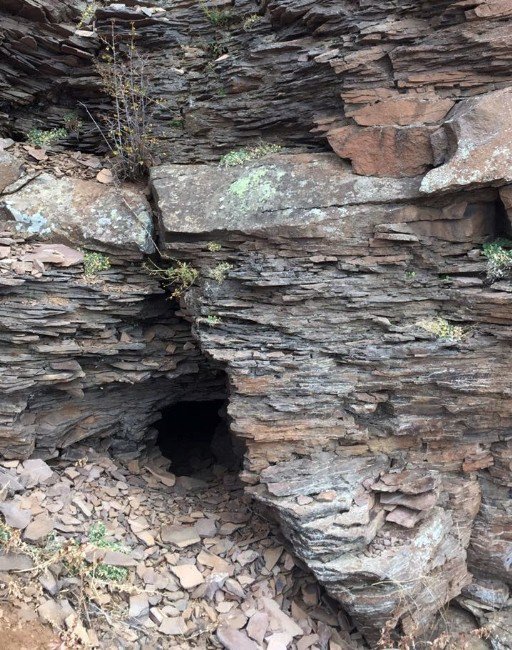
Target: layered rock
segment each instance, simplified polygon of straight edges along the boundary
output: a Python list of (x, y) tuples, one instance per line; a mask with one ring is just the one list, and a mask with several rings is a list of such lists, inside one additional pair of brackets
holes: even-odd
[(256, 0), (201, 2), (194, 0), (167, 0), (154, 5), (101, 2), (95, 16), (83, 20), (83, 3), (78, 0), (55, 3), (22, 0), (2, 3), (0, 14), (3, 30), (0, 98), (5, 110), (0, 123), (20, 136), (32, 127), (65, 126), (65, 115), (78, 108), (85, 120), (77, 144), (86, 149), (102, 141), (78, 103), (84, 101), (94, 114), (101, 117), (107, 105), (93, 68), (101, 46), (98, 34), (107, 39), (114, 18), (118, 35), (128, 35), (134, 23), (140, 46), (149, 59), (155, 94), (163, 103), (154, 118), (161, 160), (171, 155), (175, 163), (216, 159), (224, 152), (267, 138), (290, 147), (323, 148), (327, 139), (342, 157), (351, 158), (356, 172), (383, 175), (414, 176), (435, 164), (429, 140), (434, 125), (440, 125), (453, 104), (464, 98), (505, 87), (511, 83), (512, 43), (509, 3), (484, 0), (418, 2), (341, 2), (337, 0)]
[[(150, 426), (159, 418), (162, 407), (183, 399), (222, 399), (225, 393), (224, 376), (201, 356), (187, 323), (180, 319), (156, 279), (142, 269), (142, 253), (153, 251), (153, 225), (145, 196), (127, 187), (120, 191), (93, 181), (55, 177), (47, 172), (35, 177), (25, 175), (13, 180), (23, 166), (13, 158), (2, 178), (10, 182), (0, 200), (0, 453), (7, 458), (27, 457), (33, 453), (47, 457), (86, 437), (94, 436), (124, 453), (136, 453), (156, 436)], [(83, 270), (89, 250), (103, 252), (98, 269)]]
[[(241, 167), (168, 165), (152, 170), (152, 186), (159, 210), (166, 254), (196, 264), (202, 280), (186, 296), (186, 306), (203, 350), (225, 366), (231, 388), (229, 404), (232, 431), (247, 444), (245, 479), (253, 493), (280, 522), (295, 551), (351, 614), (370, 643), (375, 644), (389, 619), (410, 635), (422, 631), (436, 610), (471, 583), (471, 569), (510, 582), (506, 556), (511, 544), (496, 533), (510, 526), (502, 491), (509, 483), (511, 407), (509, 397), (509, 281), (487, 284), (481, 243), (504, 233), (496, 188), (484, 188), (442, 198), (424, 197), (420, 178), (391, 180), (356, 176), (333, 155), (273, 156)], [(449, 334), (432, 333), (440, 317)]]

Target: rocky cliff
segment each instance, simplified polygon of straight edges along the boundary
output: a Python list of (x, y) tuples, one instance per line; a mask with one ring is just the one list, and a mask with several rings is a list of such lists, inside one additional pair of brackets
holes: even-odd
[[(30, 173), (8, 149), (2, 153), (0, 284), (2, 288), (2, 453), (8, 457), (49, 454), (86, 436), (111, 437), (135, 453), (162, 407), (176, 400), (224, 396), (227, 374), (231, 431), (247, 447), (242, 477), (251, 493), (278, 522), (293, 549), (352, 617), (372, 648), (385, 627), (410, 636), (421, 635), (437, 612), (455, 597), (487, 627), (494, 648), (510, 647), (510, 490), (512, 408), (509, 404), (510, 283), (506, 248), (500, 273), (493, 272), (481, 246), (512, 234), (511, 3), (506, 1), (356, 2), (289, 0), (203, 4), (187, 0), (143, 6), (104, 3), (77, 31), (81, 3), (1, 3), (3, 32), (0, 93), (4, 134), (19, 137), (33, 126), (62, 126), (67, 112), (83, 100), (92, 111), (108, 110), (91, 63), (113, 17), (119, 33), (129, 33), (131, 22), (153, 66), (156, 96), (165, 101), (155, 120), (161, 164), (151, 171), (151, 208), (138, 188), (106, 189), (95, 182)], [(154, 253), (155, 240), (162, 263), (188, 262), (200, 273), (176, 310), (141, 266), (142, 256)], [(262, 140), (282, 144), (284, 152), (234, 167), (216, 162), (221, 153)], [(86, 277), (77, 247), (106, 252), (114, 264), (96, 281)], [(94, 128), (85, 126), (77, 146), (89, 152), (99, 144)]]

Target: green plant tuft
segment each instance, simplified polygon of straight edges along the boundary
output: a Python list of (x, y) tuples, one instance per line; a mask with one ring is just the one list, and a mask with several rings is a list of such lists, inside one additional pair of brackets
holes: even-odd
[(208, 316), (204, 318), (204, 322), (210, 327), (214, 327), (222, 323), (222, 319), (219, 316), (215, 315), (208, 315)]
[(153, 262), (144, 264), (144, 267), (148, 273), (158, 278), (162, 283), (165, 288), (174, 286), (174, 290), (170, 297), (177, 298), (182, 296), (184, 292), (192, 286), (199, 276), (199, 271), (187, 262), (175, 260), (175, 266), (166, 268), (162, 268), (158, 266)]
[(86, 277), (91, 277), (95, 276), (102, 271), (107, 271), (112, 267), (109, 258), (104, 254), (97, 252), (88, 251), (84, 253), (84, 258), (83, 262), (84, 266), (84, 273)]
[(222, 247), (220, 243), (212, 241), (210, 241), (209, 243), (208, 241), (207, 247), (208, 251), (213, 252), (218, 252), (220, 251)]
[(259, 159), (271, 154), (278, 153), (283, 148), (279, 145), (270, 143), (264, 143), (248, 149), (242, 149), (230, 152), (222, 157), (219, 164), (225, 167), (242, 165), (248, 162)]
[(467, 331), (459, 325), (454, 325), (450, 323), (445, 319), (441, 317), (437, 317), (430, 320), (423, 320), (419, 322), (420, 327), (433, 334), (438, 338), (456, 341), (460, 341), (467, 335)]
[(74, 112), (69, 112), (64, 117), (64, 121), (65, 127), (68, 133), (79, 133), (84, 123), (78, 114)]
[(491, 243), (483, 244), (483, 254), (487, 260), (487, 278), (492, 282), (502, 279), (508, 276), (512, 268), (512, 241), (501, 239)]
[(205, 0), (201, 0), (200, 4), (203, 13), (208, 20), (214, 27), (218, 27), (220, 28), (229, 26), (235, 18), (233, 12), (216, 8), (211, 8), (206, 4)]
[(221, 262), (215, 266), (215, 268), (210, 271), (209, 274), (214, 280), (220, 284), (225, 280), (229, 272), (233, 267), (232, 265), (226, 262)]
[(262, 21), (263, 17), (261, 15), (257, 14), (252, 14), (245, 19), (242, 25), (244, 31), (250, 31), (252, 27), (253, 27)]
[(31, 145), (42, 148), (49, 147), (51, 146), (60, 140), (65, 139), (68, 135), (67, 130), (63, 128), (47, 130), (46, 131), (34, 128), (29, 131), (27, 135), (27, 140)]

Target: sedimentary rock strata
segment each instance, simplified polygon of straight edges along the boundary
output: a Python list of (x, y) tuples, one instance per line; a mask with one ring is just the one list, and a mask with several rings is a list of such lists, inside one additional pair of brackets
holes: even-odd
[[(512, 409), (510, 402), (511, 283), (507, 275), (489, 278), (482, 244), (512, 234), (511, 138), (512, 10), (507, 1), (367, 2), (280, 0), (202, 3), (190, 0), (144, 5), (105, 2), (84, 19), (81, 3), (1, 2), (0, 125), (3, 134), (22, 139), (31, 128), (62, 127), (70, 110), (85, 118), (80, 134), (72, 133), (60, 144), (97, 152), (103, 139), (87, 118), (110, 109), (94, 66), (113, 27), (119, 43), (129, 40), (132, 26), (154, 76), (156, 162), (173, 161), (152, 169), (151, 187), (157, 230), (142, 189), (103, 187), (91, 179), (71, 180), (46, 169), (28, 173), (10, 149), (0, 150), (0, 289), (5, 295), (0, 307), (2, 454), (10, 458), (52, 454), (86, 436), (113, 438), (119, 449), (137, 453), (161, 407), (176, 399), (224, 395), (222, 368), (228, 376), (230, 430), (247, 445), (243, 477), (250, 491), (278, 521), (295, 552), (350, 613), (371, 646), (386, 626), (420, 636), (438, 609), (455, 597), (485, 625), (492, 625), (493, 643), (507, 648), (508, 605), (512, 523), (509, 505)], [(177, 307), (167, 302), (159, 285), (141, 269), (142, 255), (158, 250), (167, 265), (181, 259), (199, 270), (199, 279)], [(239, 167), (216, 163), (221, 154), (262, 140), (279, 142), (287, 152)], [(96, 280), (85, 277), (81, 248), (104, 252), (113, 265)]]
[[(390, 617), (408, 634), (423, 629), (434, 612), (471, 582), (470, 570), (504, 581), (511, 580), (504, 556), (511, 547), (496, 531), (511, 526), (504, 510), (494, 504), (508, 484), (509, 450), (507, 443), (512, 414), (508, 398), (509, 281), (488, 285), (480, 244), (501, 234), (502, 223), (497, 215), (498, 191), (490, 187), (445, 197), (423, 197), (419, 179), (373, 179), (356, 176), (333, 155), (276, 156), (244, 167), (166, 166), (153, 170), (152, 183), (168, 254), (194, 261), (203, 280), (187, 294), (186, 303), (203, 350), (225, 365), (231, 388), (229, 404), (232, 431), (247, 442), (245, 481), (252, 485), (251, 492), (275, 514), (297, 553), (353, 616), (369, 641), (375, 643)], [(458, 336), (437, 337), (428, 327), (439, 316), (458, 331)], [(209, 241), (219, 243), (221, 252), (209, 253)], [(214, 272), (220, 263), (226, 271), (222, 279)]]

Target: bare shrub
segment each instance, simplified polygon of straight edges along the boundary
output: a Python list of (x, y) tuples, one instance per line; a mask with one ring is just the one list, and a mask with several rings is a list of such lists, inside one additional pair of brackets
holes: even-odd
[(112, 100), (112, 110), (96, 119), (85, 105), (87, 111), (111, 152), (114, 161), (113, 165), (116, 175), (121, 179), (136, 179), (145, 177), (152, 162), (152, 148), (155, 142), (153, 137), (151, 120), (158, 102), (150, 96), (151, 84), (148, 60), (139, 50), (136, 45), (136, 32), (133, 24), (127, 44), (122, 44), (115, 32), (115, 26), (113, 21), (109, 38), (101, 37), (106, 51), (95, 64), (95, 68), (101, 79), (104, 90)]

